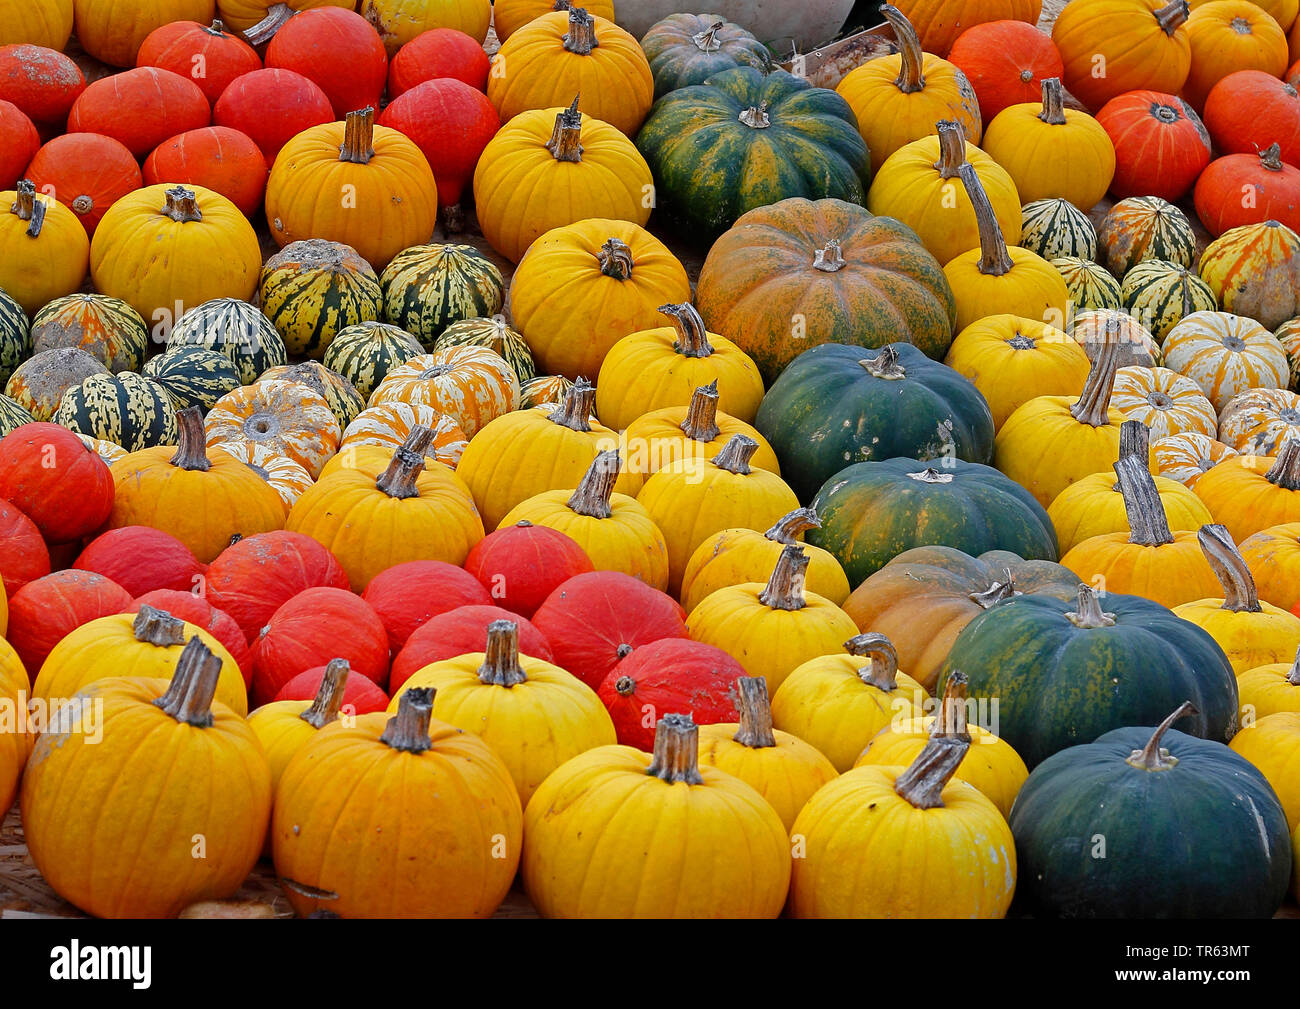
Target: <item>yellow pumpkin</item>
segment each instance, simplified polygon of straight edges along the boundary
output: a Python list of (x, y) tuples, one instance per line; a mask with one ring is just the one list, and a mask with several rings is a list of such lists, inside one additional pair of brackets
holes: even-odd
[(1214, 0), (1193, 5), (1186, 29), (1191, 51), (1190, 71), (1181, 93), (1198, 112), (1204, 110), (1205, 100), (1214, 85), (1231, 73), (1244, 70), (1261, 71), (1277, 78), (1282, 78), (1291, 64), (1284, 27), (1258, 5), (1248, 0)]
[(19, 180), (16, 191), (0, 192), (0, 288), (10, 295), (30, 317), (51, 301), (77, 291), (85, 278), (90, 252), (89, 238), (74, 213), (50, 196), (36, 193), (34, 185), (26, 180)]
[(1168, 368), (1156, 367), (1128, 366), (1117, 370), (1111, 403), (1129, 419), (1139, 421), (1149, 428), (1151, 440), (1156, 440), (1183, 433), (1199, 433), (1213, 439), (1217, 430), (1216, 411), (1196, 382)]
[(373, 25), (385, 44), (390, 58), (403, 46), (424, 32), (437, 29), (449, 29), (464, 33), (480, 43), (485, 41), (493, 14), (492, 0), (363, 0), (358, 5), (359, 13)]
[(74, 9), (73, 0), (50, 0), (37, 4), (31, 3), (26, 0), (8, 0), (0, 5), (3, 16), (0, 20), (0, 46), (27, 43), (62, 51), (68, 43), (74, 24)]
[(129, 68), (135, 66), (138, 52), (146, 37), (157, 29), (174, 22), (189, 21), (206, 25), (214, 18), (215, 0), (134, 0), (129, 4), (121, 4), (114, 0), (74, 0), (76, 29), (78, 40), (85, 51), (98, 60), (111, 66)]
[(1200, 477), (1226, 458), (1236, 455), (1235, 450), (1209, 436), (1198, 433), (1182, 433), (1155, 440), (1151, 447), (1153, 472), (1161, 476), (1166, 476), (1194, 489)]
[(1218, 439), (1243, 454), (1273, 455), (1283, 441), (1290, 437), (1300, 437), (1300, 395), (1281, 389), (1250, 389), (1232, 398), (1219, 415)]
[(326, 665), (316, 697), (310, 703), (299, 700), (273, 701), (254, 710), (248, 716), (248, 724), (261, 745), (271, 771), (271, 786), (274, 791), (291, 759), (322, 729), (338, 720), (346, 683), (350, 672), (346, 659), (333, 659)]
[[(0, 814), (8, 810), (13, 801), (28, 754), (28, 732), (23, 720), (27, 710), (30, 682), (22, 663), (13, 647), (0, 634)], [(0, 596), (4, 587), (0, 584)]]
[(398, 402), (428, 406), (453, 419), (470, 439), (488, 423), (516, 409), (519, 403), (520, 389), (516, 371), (502, 356), (487, 348), (474, 346), (449, 346), (431, 353), (417, 356), (391, 370), (372, 394), (368, 406), (374, 406)]
[[(495, 0), (492, 9), (493, 25), (499, 39), (503, 42), (513, 33), (544, 14), (571, 7), (569, 0)], [(613, 21), (615, 17), (615, 9), (612, 0), (584, 0), (583, 6), (593, 15)]]
[(1277, 338), (1262, 325), (1254, 320), (1227, 312), (1200, 311), (1185, 316), (1167, 334), (1162, 350), (1168, 368), (1195, 381), (1218, 412), (1222, 411), (1233, 397), (1249, 389), (1260, 388), (1285, 389), (1289, 383), (1290, 372), (1286, 354)]
[(1300, 520), (1300, 450), (1300, 438), (1285, 440), (1274, 457), (1236, 455), (1223, 460), (1201, 476), (1193, 488), (1218, 522), (1226, 526), (1235, 540), (1243, 540), (1263, 529)]
[(1300, 826), (1300, 712), (1284, 711), (1259, 718), (1251, 727), (1242, 729), (1231, 739), (1230, 747), (1256, 767), (1273, 788), (1287, 816), (1289, 826), (1293, 832)]
[(1300, 663), (1294, 661), (1268, 664), (1244, 670), (1236, 675), (1240, 702), (1240, 724), (1243, 730), (1248, 728), (1261, 718), (1280, 712), (1300, 712), (1300, 670)]
[(1290, 612), (1300, 601), (1300, 523), (1292, 522), (1259, 530), (1241, 542), (1239, 549), (1256, 584), (1260, 599)]

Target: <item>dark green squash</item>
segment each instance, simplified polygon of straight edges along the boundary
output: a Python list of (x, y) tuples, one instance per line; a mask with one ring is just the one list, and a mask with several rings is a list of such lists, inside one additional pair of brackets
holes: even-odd
[(1110, 593), (1103, 597), (1081, 584), (1077, 601), (1072, 605), (1042, 596), (1020, 596), (974, 619), (957, 637), (942, 671), (939, 685), (955, 669), (969, 676), (971, 697), (998, 699), (999, 736), (1008, 740), (1031, 768), (1064, 748), (1093, 741), (1103, 733), (1124, 726), (1153, 724), (1184, 700), (1191, 699), (1199, 713), (1185, 716), (1180, 727), (1199, 737), (1225, 742), (1236, 732), (1238, 717), (1237, 681), (1221, 648), (1208, 633), (1155, 602), (1141, 597)]
[(1022, 207), (1022, 230), (1019, 245), (1050, 261), (1062, 257), (1075, 257), (1087, 260), (1095, 260), (1098, 251), (1096, 231), (1089, 218), (1068, 201), (1060, 198), (1050, 198), (1031, 202)]
[(435, 343), (434, 350), (439, 351), (449, 347), (464, 346), (484, 347), (493, 351), (510, 363), (520, 381), (521, 385), (536, 376), (536, 368), (529, 346), (522, 336), (507, 325), (500, 315), (489, 318), (474, 318), (453, 323), (440, 335)]
[(259, 380), (274, 380), (298, 382), (307, 386), (324, 398), (339, 422), (340, 430), (345, 429), (366, 406), (366, 400), (346, 377), (315, 361), (306, 361), (297, 364), (280, 366), (267, 370)]
[(641, 39), (641, 46), (650, 64), (655, 86), (654, 95), (656, 99), (674, 90), (701, 83), (714, 74), (739, 66), (748, 66), (762, 69), (768, 66), (771, 56), (767, 48), (747, 30), (712, 14), (675, 13), (666, 17), (652, 26)]
[(836, 198), (863, 205), (870, 178), (870, 157), (849, 104), (834, 91), (818, 88), (780, 69), (767, 74), (745, 66), (714, 74), (704, 83), (673, 91), (657, 101), (635, 141), (656, 179), (657, 207), (694, 239), (713, 239), (750, 209), (793, 197)]
[(889, 343), (878, 352), (836, 343), (817, 346), (800, 355), (788, 366), (762, 400), (754, 424), (777, 452), (783, 478), (806, 503), (829, 478), (851, 464), (904, 457), (921, 461), (947, 457), (985, 464), (992, 459), (994, 428), (991, 412), (982, 394), (968, 379), (907, 343)]
[[(1052, 259), (1051, 264), (1062, 277), (1066, 285), (1070, 304), (1076, 313), (1120, 308), (1122, 302), (1120, 282), (1113, 277), (1107, 269), (1099, 264), (1077, 257), (1067, 257)], [(1068, 318), (1064, 324), (1070, 325)]]
[(336, 335), (324, 355), (324, 365), (349, 380), (360, 395), (367, 399), (392, 369), (426, 352), (417, 339), (397, 326), (375, 321), (370, 321), (347, 327)]
[(144, 363), (149, 347), (150, 337), (148, 325), (141, 315), (125, 301), (104, 295), (78, 293), (59, 298), (46, 305), (32, 318), (31, 333), (33, 353), (40, 353), (47, 350), (70, 347), (84, 350), (104, 363), (111, 372), (139, 371)]
[(259, 288), (262, 310), (282, 337), (290, 353), (320, 358), (337, 334), (348, 327), (380, 318), (383, 307), (382, 291), (375, 270), (350, 246), (320, 239), (309, 239), (291, 243), (267, 261), (262, 270)]
[(896, 458), (850, 465), (830, 478), (817, 494), (811, 506), (821, 518), (821, 526), (806, 533), (807, 542), (830, 551), (842, 564), (851, 586), (857, 586), (899, 554), (916, 546), (947, 545), (975, 556), (994, 550), (1008, 550), (1028, 560), (1058, 560), (1056, 535), (1046, 512), (1026, 490), (992, 467), (949, 458), (935, 462)]
[(287, 363), (287, 351), (284, 341), (275, 327), (256, 307), (237, 299), (223, 298), (207, 302), (185, 313), (169, 334), (166, 343), (168, 351), (180, 346), (199, 346), (220, 351), (234, 363), (243, 384), (253, 384), (266, 370)]
[(1166, 335), (1184, 316), (1200, 311), (1218, 311), (1218, 301), (1211, 287), (1191, 270), (1174, 263), (1151, 259), (1137, 263), (1125, 275), (1121, 288), (1122, 307), (1145, 327), (1159, 343), (1163, 343)]
[(158, 382), (133, 372), (123, 372), (117, 375), (93, 375), (65, 392), (52, 420), (76, 432), (112, 442), (131, 452), (160, 445), (174, 444), (178, 438), (176, 412), (168, 393)]
[(28, 319), (21, 306), (4, 291), (0, 289), (0, 389), (13, 372), (31, 353), (31, 346)]
[(144, 366), (142, 374), (163, 386), (177, 411), (196, 405), (204, 414), (225, 394), (241, 386), (240, 377), (233, 362), (219, 351), (197, 346), (180, 346), (155, 357)]
[(1036, 917), (1207, 919), (1271, 917), (1283, 903), (1292, 866), (1292, 845), (1286, 817), (1276, 795), (1258, 770), (1228, 747), (1168, 728), (1185, 710), (1180, 706), (1155, 729), (1127, 727), (1106, 732), (1094, 742), (1060, 751), (1035, 768), (1018, 794), (1009, 821), (1016, 842), (1020, 903)]
[(504, 305), (505, 283), (499, 270), (485, 254), (468, 245), (433, 245), (410, 247), (397, 255), (383, 271), (380, 280), (385, 302), (385, 320), (417, 338), (426, 349), (432, 350), (438, 337), (451, 323), (465, 319), (492, 316)]
[(25, 424), (34, 422), (34, 418), (18, 403), (8, 396), (0, 395), (0, 438)]

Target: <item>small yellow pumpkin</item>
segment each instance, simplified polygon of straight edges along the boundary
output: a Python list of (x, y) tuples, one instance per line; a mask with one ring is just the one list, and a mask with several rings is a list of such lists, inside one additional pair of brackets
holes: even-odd
[(56, 299), (77, 292), (86, 276), (90, 253), (90, 241), (75, 214), (51, 196), (36, 193), (34, 184), (27, 180), (20, 180), (15, 191), (0, 193), (0, 288), (18, 302), (28, 316), (33, 316), (43, 307)]
[(1224, 524), (1235, 540), (1243, 540), (1262, 529), (1300, 520), (1300, 460), (1300, 438), (1289, 438), (1283, 442), (1275, 457), (1234, 455), (1221, 461), (1198, 479), (1193, 489), (1207, 506), (1217, 522)]
[(1259, 718), (1252, 727), (1242, 729), (1232, 739), (1229, 745), (1236, 752), (1254, 765), (1264, 776), (1278, 797), (1293, 832), (1300, 827), (1300, 712), (1284, 711)]
[(271, 770), (272, 791), (276, 788), (291, 759), (322, 729), (338, 719), (350, 669), (346, 659), (332, 659), (326, 666), (315, 698), (309, 702), (298, 700), (274, 701), (257, 708), (248, 715), (248, 723), (261, 745)]
[(1244, 730), (1261, 718), (1280, 712), (1300, 712), (1300, 669), (1300, 650), (1292, 662), (1272, 663), (1244, 670), (1237, 674), (1237, 680), (1240, 703), (1240, 724)]
[(1292, 611), (1300, 601), (1300, 522), (1292, 522), (1262, 529), (1245, 539), (1239, 548), (1254, 580), (1260, 598), (1285, 610)]

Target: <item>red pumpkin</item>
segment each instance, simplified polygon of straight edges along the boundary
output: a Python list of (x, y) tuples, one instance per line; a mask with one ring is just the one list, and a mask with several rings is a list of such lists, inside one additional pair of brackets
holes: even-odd
[(302, 11), (290, 19), (274, 36), (266, 52), (265, 66), (297, 72), (318, 84), (330, 101), (336, 118), (342, 119), (350, 112), (370, 107), (378, 109), (388, 74), (387, 52), (378, 34), (368, 21), (353, 11), (334, 6), (325, 6)]
[(114, 581), (92, 571), (65, 570), (51, 573), (27, 583), (10, 597), (8, 639), (34, 680), (49, 653), (62, 638), (89, 621), (125, 611), (132, 603), (132, 596)]
[(1196, 113), (1181, 98), (1153, 91), (1132, 91), (1111, 99), (1097, 114), (1097, 120), (1106, 130), (1115, 148), (1116, 168), (1110, 191), (1119, 199), (1133, 196), (1156, 196), (1172, 202), (1186, 195), (1211, 158), (1211, 139)]
[(140, 67), (94, 81), (75, 101), (68, 120), (68, 133), (84, 132), (97, 133), (119, 140), (138, 158), (142, 158), (170, 136), (210, 124), (211, 112), (206, 96), (192, 80), (156, 67)]
[(465, 569), (476, 577), (501, 607), (530, 618), (556, 587), (573, 576), (594, 570), (591, 560), (579, 544), (564, 533), (522, 520), (515, 525), (499, 529), (489, 534), (472, 549), (465, 562)]
[[(386, 710), (390, 700), (389, 696), (365, 676), (349, 676), (345, 684), (339, 711), (341, 715), (352, 716), (372, 713)], [(274, 699), (276, 701), (296, 700), (311, 701), (315, 699), (327, 667), (322, 665), (298, 674), (286, 682)]]
[(443, 78), (459, 80), (481, 92), (485, 92), (490, 66), (490, 61), (481, 43), (466, 33), (447, 28), (437, 28), (422, 33), (403, 46), (390, 62), (388, 77), (388, 94), (391, 102), (409, 90), (422, 82)]
[(982, 123), (986, 125), (1000, 112), (1011, 105), (1041, 102), (1041, 81), (1051, 78), (1060, 78), (1065, 74), (1062, 59), (1050, 36), (1028, 23), (1015, 20), (998, 20), (975, 25), (958, 36), (947, 58), (963, 72), (974, 89), (979, 102)]
[(243, 632), (233, 618), (213, 605), (205, 598), (188, 591), (164, 588), (147, 592), (135, 598), (126, 612), (139, 612), (141, 606), (148, 605), (165, 611), (178, 618), (209, 632), (229, 652), (241, 671), (246, 688), (251, 687), (252, 671), (251, 654)]
[(87, 86), (82, 71), (72, 59), (54, 49), (27, 43), (0, 46), (0, 98), (14, 104), (38, 125), (56, 126), (61, 130), (76, 99)]
[(612, 669), (636, 648), (666, 638), (686, 638), (684, 612), (678, 603), (666, 594), (650, 587), (640, 580), (620, 572), (596, 571), (573, 577), (556, 588), (533, 615), (532, 622), (550, 644), (557, 664), (596, 689)]
[(209, 126), (172, 137), (154, 150), (144, 165), (144, 184), (151, 185), (167, 182), (201, 186), (227, 197), (246, 216), (252, 217), (261, 207), (269, 173), (260, 148), (249, 136), (235, 129), (221, 126)]
[(143, 186), (143, 179), (137, 160), (130, 150), (118, 140), (93, 133), (72, 133), (53, 138), (39, 150), (28, 168), (27, 176), (41, 192), (47, 193), (75, 213), (90, 237), (113, 203)]
[(735, 721), (737, 716), (733, 698), (735, 679), (748, 675), (743, 667), (729, 654), (713, 646), (685, 639), (670, 638), (655, 641), (638, 648), (614, 667), (600, 684), (597, 693), (611, 715), (619, 743), (649, 752), (653, 750), (656, 725), (661, 717), (674, 713), (689, 714), (697, 725)]
[(134, 597), (156, 590), (174, 590), (188, 593), (205, 591), (204, 567), (184, 543), (162, 530), (136, 525), (108, 530), (91, 541), (73, 562), (73, 568), (95, 572), (115, 581)]
[(213, 109), (212, 123), (240, 131), (250, 137), (262, 151), (268, 171), (286, 142), (310, 127), (334, 121), (333, 108), (325, 92), (312, 81), (300, 74), (285, 69), (271, 68), (251, 72), (238, 78), (226, 88)]
[(16, 506), (0, 498), (0, 575), (7, 597), (11, 598), (23, 586), (50, 573), (51, 568), (48, 549), (35, 524)]
[(43, 422), (24, 425), (0, 440), (0, 496), (16, 505), (35, 523), (44, 538), (51, 543), (64, 543), (89, 534), (107, 521), (113, 505), (114, 483), (108, 467), (99, 456), (66, 428), (52, 423)]
[(156, 29), (146, 37), (137, 55), (136, 65), (158, 67), (192, 79), (204, 93), (211, 105), (216, 102), (226, 87), (239, 76), (262, 68), (262, 62), (256, 51), (239, 36), (226, 31), (221, 21), (214, 21), (209, 27), (193, 21), (176, 21)]
[(411, 633), (434, 616), (465, 605), (491, 605), (493, 601), (488, 592), (473, 575), (450, 563), (433, 560), (420, 560), (395, 565), (371, 579), (362, 597), (379, 616), (387, 631), (391, 650), (394, 655), (401, 650)]
[(1233, 228), (1274, 219), (1295, 231), (1300, 231), (1300, 170), (1281, 160), (1279, 146), (1275, 144), (1257, 154), (1233, 154), (1214, 160), (1195, 183), (1194, 200), (1197, 216), (1215, 238)]
[[(1300, 168), (1300, 93), (1295, 86), (1260, 70), (1240, 70), (1225, 77), (1213, 87), (1206, 100), (1203, 121), (1217, 149), (1225, 154), (1252, 154), (1277, 142), (1283, 162)], [(1250, 114), (1243, 114), (1242, 109), (1248, 109)]]
[(342, 658), (348, 661), (353, 674), (364, 676), (381, 687), (386, 683), (389, 663), (388, 635), (378, 615), (365, 601), (346, 589), (330, 588), (311, 588), (297, 594), (278, 609), (252, 648), (252, 679), (251, 696), (254, 707), (270, 702), (288, 681), (303, 671), (327, 664), (331, 659)]
[(13, 190), (17, 181), (24, 178), (27, 166), (40, 148), (40, 136), (30, 118), (16, 106), (8, 101), (0, 100), (0, 155), (0, 189)]
[(412, 633), (393, 661), (389, 679), (389, 690), (395, 696), (412, 674), (427, 665), (465, 654), (485, 651), (488, 625), (496, 620), (505, 620), (518, 625), (518, 649), (521, 654), (548, 662), (554, 662), (553, 651), (545, 638), (530, 621), (498, 606), (470, 605), (454, 609), (433, 617)]
[(328, 549), (304, 534), (281, 530), (246, 537), (227, 548), (207, 567), (207, 595), (210, 603), (234, 617), (251, 645), (281, 605), (307, 589), (321, 587), (346, 589), (349, 584), (346, 572)]

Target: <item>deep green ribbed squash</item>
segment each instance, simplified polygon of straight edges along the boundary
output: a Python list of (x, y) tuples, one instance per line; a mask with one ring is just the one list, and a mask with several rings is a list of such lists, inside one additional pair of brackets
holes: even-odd
[(806, 503), (830, 477), (851, 464), (903, 457), (925, 460), (949, 457), (982, 464), (991, 461), (995, 425), (987, 403), (974, 384), (956, 371), (931, 359), (909, 343), (890, 343), (878, 351), (831, 342), (801, 353), (783, 372), (761, 401), (754, 424), (777, 452), (783, 478)]
[(33, 316), (30, 333), (33, 354), (53, 349), (78, 348), (100, 360), (112, 373), (140, 370), (148, 353), (150, 338), (148, 324), (132, 306), (120, 299), (100, 294), (77, 293), (53, 300)]
[(1155, 729), (1127, 727), (1105, 733), (1094, 742), (1060, 751), (1034, 769), (1018, 794), (1009, 820), (1016, 842), (1019, 887), (1017, 897), (1034, 917), (1205, 919), (1272, 917), (1284, 900), (1292, 862), (1292, 843), (1285, 814), (1274, 792), (1257, 769), (1226, 746), (1179, 732), (1163, 723)]
[(258, 381), (272, 380), (297, 382), (307, 386), (324, 398), (338, 420), (341, 430), (347, 427), (366, 406), (366, 400), (347, 378), (317, 361), (306, 361), (297, 364), (280, 366), (267, 370)]
[(766, 47), (744, 28), (713, 14), (676, 13), (666, 17), (651, 27), (642, 38), (640, 44), (649, 62), (654, 82), (656, 99), (671, 91), (701, 83), (714, 74), (739, 66), (749, 66), (761, 69), (767, 66), (772, 57)]
[(168, 350), (183, 346), (199, 346), (219, 351), (229, 358), (235, 366), (244, 385), (253, 384), (266, 370), (287, 363), (287, 351), (284, 341), (274, 326), (256, 307), (237, 299), (223, 298), (207, 302), (185, 313), (168, 336), (166, 346)]
[(1125, 276), (1121, 288), (1122, 307), (1137, 320), (1162, 344), (1167, 334), (1184, 316), (1200, 311), (1218, 311), (1218, 301), (1211, 287), (1192, 271), (1177, 264), (1159, 260), (1145, 260), (1132, 267)]
[(1056, 198), (1049, 198), (1028, 203), (1022, 207), (1022, 230), (1019, 245), (1050, 261), (1064, 257), (1074, 257), (1086, 260), (1095, 260), (1098, 248), (1096, 231), (1088, 217), (1067, 200)]
[(347, 327), (336, 335), (324, 355), (324, 365), (348, 379), (360, 394), (367, 399), (392, 369), (425, 352), (418, 340), (400, 328), (387, 323), (371, 321)]
[(766, 75), (757, 69), (741, 67), (710, 76), (705, 83), (673, 91), (657, 101), (635, 141), (656, 179), (656, 196), (658, 209), (696, 239), (713, 239), (750, 209), (793, 197), (834, 198), (864, 205), (870, 177), (870, 156), (848, 103), (832, 90), (817, 88), (780, 69)]
[(1094, 740), (1114, 728), (1156, 723), (1185, 700), (1192, 700), (1199, 712), (1180, 721), (1182, 730), (1224, 743), (1236, 732), (1238, 700), (1236, 680), (1225, 654), (1208, 633), (1155, 602), (1141, 597), (1111, 593), (1101, 596), (1082, 585), (1074, 605), (1041, 596), (1020, 596), (975, 618), (956, 638), (940, 676), (939, 692), (948, 674), (957, 669), (968, 674), (970, 697), (998, 699), (999, 735), (1012, 745), (1031, 768), (1062, 749)]
[(510, 363), (520, 381), (521, 385), (536, 376), (536, 369), (530, 348), (522, 336), (507, 325), (500, 315), (489, 318), (475, 318), (452, 323), (438, 338), (434, 346), (435, 351), (462, 346), (484, 347), (493, 351)]
[(1051, 265), (1055, 268), (1065, 282), (1070, 302), (1075, 313), (1081, 313), (1106, 309), (1118, 310), (1121, 306), (1121, 285), (1104, 267), (1099, 264), (1076, 257), (1063, 257), (1051, 260)]
[(13, 372), (31, 353), (28, 319), (21, 306), (4, 291), (0, 289), (0, 389)]
[(320, 239), (310, 239), (291, 243), (267, 261), (262, 270), (260, 282), (260, 295), (262, 310), (281, 335), (290, 354), (320, 358), (338, 333), (351, 326), (381, 318), (383, 310), (383, 298), (379, 280), (371, 265), (350, 246)]
[(205, 413), (225, 394), (241, 386), (240, 376), (233, 362), (219, 351), (197, 346), (180, 346), (155, 357), (143, 367), (142, 374), (163, 386), (177, 411), (196, 405)]
[(52, 420), (76, 432), (112, 442), (131, 452), (177, 442), (176, 412), (168, 393), (158, 382), (133, 372), (123, 372), (117, 375), (92, 375), (80, 384), (66, 390)]
[(385, 301), (385, 320), (416, 337), (426, 349), (432, 350), (438, 337), (451, 323), (465, 319), (492, 316), (504, 305), (505, 283), (501, 273), (486, 255), (469, 245), (435, 245), (414, 246), (401, 252), (386, 267), (380, 279)]
[(34, 418), (18, 403), (8, 396), (0, 395), (0, 438), (25, 424), (34, 422)]
[(806, 541), (829, 551), (840, 561), (852, 586), (857, 586), (899, 554), (914, 547), (930, 545), (950, 546), (975, 556), (994, 550), (1009, 550), (1025, 559), (1058, 560), (1056, 534), (1046, 512), (1027, 491), (992, 467), (948, 458), (930, 462), (898, 458), (850, 465), (829, 479), (810, 504), (821, 520), (821, 526), (805, 533)]

